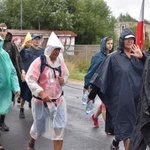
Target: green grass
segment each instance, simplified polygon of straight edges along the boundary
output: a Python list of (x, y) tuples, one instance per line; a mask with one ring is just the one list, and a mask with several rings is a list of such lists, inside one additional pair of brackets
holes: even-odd
[(70, 72), (70, 76), (69, 77), (70, 79), (74, 79), (83, 81), (84, 79), (85, 73), (84, 73), (77, 71), (72, 71), (74, 72)]
[[(80, 58), (77, 56), (75, 56), (70, 59), (65, 59), (66, 64), (69, 70), (70, 75), (69, 78), (72, 79), (79, 80), (83, 81), (84, 79), (85, 73), (86, 75), (87, 70), (89, 67), (91, 59), (90, 59), (87, 61), (84, 56), (82, 58), (78, 59)], [(80, 56), (81, 57), (81, 54)]]

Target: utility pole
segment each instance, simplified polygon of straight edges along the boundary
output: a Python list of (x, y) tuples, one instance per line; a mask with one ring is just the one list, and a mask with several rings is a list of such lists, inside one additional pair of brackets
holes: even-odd
[(22, 0), (20, 0), (20, 28), (22, 31)]

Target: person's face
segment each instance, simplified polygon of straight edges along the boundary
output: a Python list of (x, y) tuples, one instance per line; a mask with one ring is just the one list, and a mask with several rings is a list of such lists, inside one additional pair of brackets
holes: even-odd
[(134, 43), (134, 38), (131, 37), (131, 38), (124, 39), (124, 49), (129, 49), (129, 51), (132, 47)]
[(5, 27), (0, 27), (0, 35), (4, 40), (7, 34), (7, 28)]
[(106, 43), (106, 50), (110, 52), (112, 50), (113, 46), (113, 40), (108, 40)]
[(52, 60), (56, 60), (56, 59), (58, 56), (60, 52), (60, 48), (55, 48), (52, 52), (50, 56), (51, 61)]
[(38, 37), (32, 40), (33, 46), (37, 47), (40, 46), (41, 42), (41, 39)]
[(28, 48), (32, 46), (32, 40), (30, 40), (26, 42), (26, 47)]

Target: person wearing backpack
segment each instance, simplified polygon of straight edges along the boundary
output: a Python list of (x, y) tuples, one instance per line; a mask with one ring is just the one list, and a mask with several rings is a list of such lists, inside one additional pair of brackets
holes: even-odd
[(44, 56), (36, 58), (30, 66), (27, 72), (26, 77), (26, 81), (33, 95), (33, 97), (31, 101), (32, 103), (32, 107), (33, 123), (30, 130), (30, 137), (29, 142), (27, 148), (27, 150), (35, 150), (35, 141), (39, 138), (37, 137), (42, 136), (48, 139), (53, 140), (54, 150), (62, 150), (64, 133), (64, 130), (66, 126), (67, 119), (67, 115), (66, 104), (63, 94), (62, 86), (66, 84), (69, 74), (69, 72), (63, 59), (62, 59), (60, 54), (64, 51), (64, 47), (57, 37), (54, 32), (52, 32), (49, 38), (47, 46), (44, 52)]

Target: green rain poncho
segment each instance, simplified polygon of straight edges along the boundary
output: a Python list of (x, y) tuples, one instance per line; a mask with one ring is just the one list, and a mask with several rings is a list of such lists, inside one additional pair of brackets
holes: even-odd
[(8, 53), (3, 49), (3, 44), (4, 42), (2, 38), (0, 36), (0, 114), (7, 114), (9, 110), (12, 100), (12, 90), (14, 94), (20, 90), (18, 79), (15, 68), (14, 67), (12, 63)]

